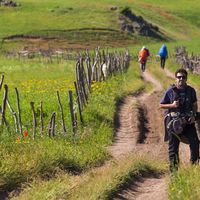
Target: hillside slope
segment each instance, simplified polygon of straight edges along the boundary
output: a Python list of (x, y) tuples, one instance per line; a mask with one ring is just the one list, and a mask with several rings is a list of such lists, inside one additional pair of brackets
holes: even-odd
[[(34, 45), (36, 46), (43, 45), (43, 43), (51, 43), (51, 46), (57, 45), (57, 48), (65, 46), (73, 47), (93, 47), (98, 45), (111, 47), (128, 46), (135, 44), (148, 43), (156, 42), (158, 40), (151, 37), (143, 37), (140, 35), (133, 33), (121, 31), (120, 18), (121, 13), (124, 9), (129, 8), (131, 12), (138, 16), (142, 16), (146, 21), (154, 26), (158, 27), (160, 32), (166, 36), (166, 37), (176, 41), (185, 40), (189, 40), (193, 38), (198, 38), (200, 34), (199, 29), (199, 16), (197, 15), (200, 5), (195, 1), (189, 2), (184, 0), (165, 2), (158, 0), (150, 1), (146, 0), (142, 1), (131, 1), (126, 0), (122, 2), (118, 2), (111, 0), (104, 0), (100, 2), (93, 2), (86, 0), (81, 1), (77, 0), (72, 2), (62, 0), (58, 2), (51, 0), (42, 1), (20, 0), (18, 2), (20, 6), (16, 7), (0, 7), (1, 16), (0, 21), (1, 30), (0, 31), (0, 36), (1, 40), (4, 38), (16, 39), (17, 40), (6, 42), (6, 39), (0, 47), (17, 46)], [(32, 40), (35, 38), (44, 38), (44, 41)], [(183, 6), (175, 6), (178, 4)]]

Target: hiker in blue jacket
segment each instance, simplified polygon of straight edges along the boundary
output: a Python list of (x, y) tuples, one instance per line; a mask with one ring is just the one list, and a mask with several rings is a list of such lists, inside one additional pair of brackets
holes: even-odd
[(167, 48), (165, 44), (163, 44), (160, 49), (158, 54), (160, 57), (160, 62), (161, 68), (163, 68), (164, 70), (166, 58), (168, 57), (168, 53)]

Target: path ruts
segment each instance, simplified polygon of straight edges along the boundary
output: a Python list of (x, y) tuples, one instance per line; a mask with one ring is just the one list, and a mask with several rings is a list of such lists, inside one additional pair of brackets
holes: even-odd
[[(142, 74), (144, 81), (152, 82), (154, 86), (154, 90), (148, 93), (142, 93), (138, 95), (129, 96), (124, 99), (119, 106), (118, 111), (117, 125), (117, 129), (115, 135), (115, 139), (112, 146), (109, 147), (109, 152), (115, 159), (119, 160), (123, 156), (133, 153), (139, 155), (148, 154), (154, 158), (167, 160), (167, 145), (163, 141), (163, 128), (162, 124), (163, 119), (162, 116), (163, 112), (159, 108), (159, 104), (162, 87), (162, 85), (156, 80), (146, 71)], [(164, 177), (151, 175), (147, 177), (141, 177), (132, 184), (125, 190), (121, 191), (113, 198), (114, 200), (121, 199), (125, 199), (129, 200), (136, 199), (142, 199), (167, 200), (167, 187), (166, 180)]]

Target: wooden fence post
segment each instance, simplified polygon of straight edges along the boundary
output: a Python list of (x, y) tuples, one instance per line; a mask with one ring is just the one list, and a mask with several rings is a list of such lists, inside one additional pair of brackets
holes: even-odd
[(72, 90), (68, 91), (69, 99), (70, 113), (71, 115), (72, 129), (74, 135), (76, 132), (76, 125), (74, 113), (73, 108), (73, 100), (72, 91), (70, 91)]
[(97, 80), (96, 75), (96, 70), (97, 60), (94, 60), (94, 62), (92, 66), (92, 72), (91, 77), (91, 81), (96, 81)]
[(44, 134), (43, 133), (44, 129), (43, 124), (43, 113), (42, 100), (40, 103), (40, 132), (43, 137)]
[(88, 50), (86, 50), (86, 60), (85, 60), (87, 67), (87, 71), (88, 79), (90, 90), (91, 92), (91, 85), (92, 81), (91, 78), (92, 74), (91, 61)]
[(35, 139), (36, 135), (36, 124), (37, 126), (36, 121), (36, 116), (34, 106), (34, 102), (30, 102), (31, 110), (32, 110), (33, 122), (33, 139)]
[(19, 127), (17, 118), (17, 114), (16, 113), (12, 107), (9, 101), (8, 96), (7, 98), (7, 102), (8, 108), (9, 108), (11, 113), (13, 116), (15, 124), (15, 132), (18, 133), (18, 129)]
[(82, 100), (83, 102), (81, 95), (81, 93), (79, 89), (76, 81), (74, 81), (74, 84), (77, 96), (79, 100), (80, 108), (81, 112), (83, 109), (83, 103)]
[(88, 94), (86, 88), (86, 84), (88, 86), (88, 90), (89, 90), (89, 86), (85, 76), (84, 71), (83, 65), (80, 65), (80, 72), (79, 70), (80, 74), (80, 81), (83, 93), (87, 103), (88, 98)]
[(5, 112), (6, 110), (6, 106), (8, 91), (8, 87), (5, 83), (4, 88), (4, 96), (2, 101), (1, 114), (1, 125), (3, 129), (4, 122), (6, 126), (9, 131), (7, 120), (6, 122)]
[(85, 102), (82, 94), (80, 83), (80, 76), (79, 71), (80, 65), (79, 60), (76, 64), (76, 80), (78, 85), (78, 89), (80, 93), (81, 105), (82, 107), (84, 103), (85, 106)]
[(87, 77), (83, 63), (83, 59), (81, 57), (80, 62), (80, 63), (82, 78), (82, 82), (84, 82), (84, 86), (86, 83), (88, 90), (88, 92), (91, 93), (90, 85), (89, 81), (90, 82), (88, 78)]
[(89, 85), (90, 93), (91, 91), (91, 86), (92, 82), (91, 77), (92, 72), (91, 68), (90, 59), (88, 58), (86, 62), (87, 68), (88, 81)]
[(63, 134), (66, 134), (67, 133), (65, 124), (64, 120), (64, 116), (63, 109), (60, 98), (59, 91), (57, 91), (57, 96), (60, 109), (61, 114), (62, 126), (63, 130)]
[(77, 100), (79, 110), (79, 114), (81, 123), (83, 123), (82, 110), (80, 100), (80, 94), (79, 94), (76, 82), (74, 82), (75, 90), (76, 90)]
[(49, 137), (54, 136), (55, 136), (55, 122), (56, 112), (53, 112), (49, 123), (48, 134)]
[(21, 119), (21, 111), (20, 106), (19, 95), (18, 90), (16, 87), (15, 89), (17, 102), (18, 114), (19, 126), (21, 135), (23, 136), (22, 124)]
[(51, 133), (54, 138), (55, 134), (55, 125), (56, 113), (53, 114), (53, 115), (51, 129), (52, 127), (51, 132)]
[(1, 78), (0, 87), (0, 91), (1, 89), (3, 84), (4, 78), (4, 74), (2, 74)]
[(84, 84), (81, 71), (81, 66), (79, 61), (78, 61), (76, 66), (77, 84), (79, 90), (81, 95), (82, 101), (84, 104), (85, 106), (87, 102), (87, 96), (85, 90)]

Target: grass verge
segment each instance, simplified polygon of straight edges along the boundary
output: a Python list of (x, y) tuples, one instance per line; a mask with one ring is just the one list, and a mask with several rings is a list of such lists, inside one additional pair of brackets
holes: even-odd
[(154, 160), (151, 160), (144, 157), (135, 157), (130, 155), (118, 161), (107, 162), (104, 166), (93, 169), (79, 176), (72, 176), (68, 174), (61, 174), (55, 179), (49, 181), (35, 182), (29, 187), (24, 190), (16, 199), (20, 200), (31, 199), (29, 200), (36, 199), (40, 200), (45, 199), (59, 199), (82, 200), (111, 199), (113, 196), (130, 182), (134, 181), (136, 177), (141, 176), (145, 174), (151, 173), (162, 174), (166, 169), (165, 165)]
[(186, 199), (195, 200), (199, 199), (200, 193), (199, 187), (200, 185), (200, 177), (199, 173), (200, 167), (198, 166), (194, 166), (190, 167), (181, 169), (178, 173), (174, 174), (174, 175), (170, 184), (169, 189), (169, 199), (172, 200), (181, 200)]

